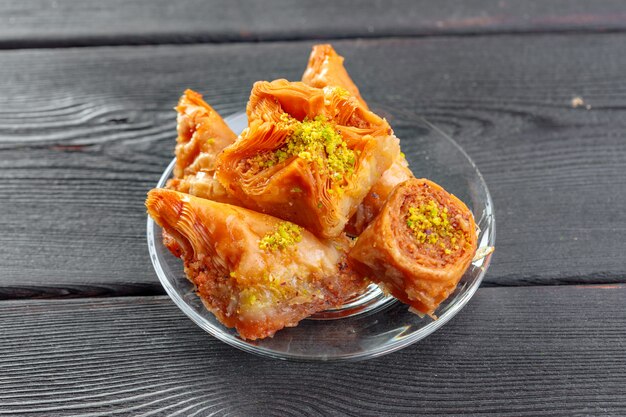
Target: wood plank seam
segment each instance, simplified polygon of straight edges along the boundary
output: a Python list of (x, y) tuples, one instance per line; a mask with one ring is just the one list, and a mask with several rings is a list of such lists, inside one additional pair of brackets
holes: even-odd
[[(0, 303), (14, 301), (41, 300), (72, 300), (130, 298), (166, 296), (164, 288), (157, 282), (153, 284), (146, 284), (135, 286), (108, 288), (104, 286), (81, 286), (77, 285), (60, 287), (44, 286), (0, 286)], [(579, 279), (572, 279), (569, 283), (566, 279), (559, 282), (524, 282), (499, 284), (496, 282), (482, 282), (479, 288), (501, 289), (510, 288), (565, 287), (584, 287), (609, 289), (622, 287), (626, 279), (618, 278), (613, 280), (601, 281), (595, 281), (591, 284), (582, 284)]]
[(243, 37), (234, 37), (202, 32), (178, 34), (152, 34), (113, 36), (84, 36), (61, 39), (45, 37), (39, 38), (0, 40), (0, 50), (39, 49), (87, 48), (96, 47), (192, 45), (216, 45), (314, 41), (331, 43), (335, 41), (356, 40), (418, 39), (468, 37), (522, 36), (617, 34), (626, 32), (626, 28), (598, 28), (594, 27), (580, 28), (557, 27), (541, 29), (489, 29), (485, 30), (473, 29), (463, 29), (448, 31), (421, 31), (402, 33), (370, 33), (366, 32), (342, 36), (337, 34), (325, 35), (303, 35), (287, 36), (279, 34), (267, 34), (251, 35)]

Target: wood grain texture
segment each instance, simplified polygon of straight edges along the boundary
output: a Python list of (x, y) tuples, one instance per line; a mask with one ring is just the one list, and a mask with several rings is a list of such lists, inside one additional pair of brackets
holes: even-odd
[(0, 47), (9, 48), (66, 46), (141, 44), (286, 40), (339, 38), (491, 33), (527, 33), (565, 31), (623, 31), (626, 26), (626, 10), (621, 0), (559, 0), (555, 1), (529, 0), (521, 2), (512, 0), (465, 0), (412, 1), (408, 0), (344, 1), (323, 0), (312, 2), (295, 2), (287, 0), (256, 1), (226, 0), (182, 0), (174, 2), (163, 0), (79, 0), (4, 0), (0, 5)]
[[(626, 181), (626, 78), (626, 34), (599, 35), (372, 40), (336, 42), (337, 49), (345, 55), (350, 72), (375, 111), (387, 116), (419, 173), (419, 151), (410, 139), (420, 132), (415, 120), (422, 115), (454, 137), (468, 152), (483, 173), (493, 195), (498, 223), (497, 250), (484, 285), (507, 285), (620, 282), (625, 281)], [(0, 298), (163, 293), (151, 267), (145, 242), (145, 193), (152, 187), (171, 158), (175, 132), (173, 107), (179, 94), (187, 87), (198, 89), (223, 115), (242, 109), (253, 81), (280, 77), (299, 78), (311, 44), (290, 42), (256, 45), (96, 48), (68, 50), (10, 51), (0, 52), (0, 97), (0, 243)], [(573, 96), (581, 96), (590, 108), (570, 106)]]
[(626, 349), (626, 312), (623, 308), (626, 286), (483, 288), (455, 319), (426, 339), (403, 350), (381, 358), (357, 363), (296, 363), (264, 359), (233, 349), (200, 330), (164, 297), (52, 301), (0, 301), (0, 415), (83, 416), (148, 415), (215, 416), (430, 415), (525, 416), (624, 415), (626, 411)]

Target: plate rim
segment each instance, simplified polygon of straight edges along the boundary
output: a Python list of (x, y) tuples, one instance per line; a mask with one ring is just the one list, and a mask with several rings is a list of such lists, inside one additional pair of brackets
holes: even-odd
[[(154, 231), (156, 222), (148, 215), (147, 220), (147, 239), (150, 256), (153, 266), (161, 284), (170, 298), (174, 301), (178, 308), (203, 330), (225, 343), (241, 350), (258, 356), (276, 359), (310, 362), (349, 361), (357, 361), (379, 357), (399, 350), (427, 337), (447, 323), (462, 310), (477, 291), (490, 265), (492, 257), (491, 253), (484, 257), (477, 277), (472, 284), (457, 298), (455, 303), (436, 320), (434, 320), (407, 337), (366, 351), (328, 356), (304, 356), (287, 352), (276, 352), (268, 348), (251, 344), (228, 333), (206, 320), (190, 305), (179, 294), (170, 283), (160, 263), (156, 252)], [(496, 235), (496, 222), (492, 197), (483, 176), (472, 159), (458, 143), (443, 131), (421, 116), (420, 120), (447, 140), (466, 158), (480, 180), (486, 195), (486, 201), (485, 205), (491, 209), (489, 215), (489, 229), (484, 231), (488, 246), (494, 246)], [(163, 186), (170, 176), (176, 161), (175, 157), (168, 165), (160, 177), (156, 187)], [(224, 121), (230, 126), (243, 116), (247, 116), (245, 112), (237, 112), (224, 117)]]

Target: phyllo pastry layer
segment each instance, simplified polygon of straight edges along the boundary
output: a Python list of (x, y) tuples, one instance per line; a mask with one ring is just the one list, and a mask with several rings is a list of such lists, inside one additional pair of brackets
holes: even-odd
[(175, 148), (176, 162), (173, 174), (173, 178), (168, 181), (167, 188), (220, 202), (236, 203), (236, 200), (229, 195), (214, 177), (216, 159), (218, 154), (227, 146), (231, 144), (236, 140), (237, 136), (228, 126), (217, 112), (203, 100), (200, 94), (191, 90), (186, 90), (180, 99), (177, 108), (177, 143)]
[(433, 315), (438, 305), (452, 293), (471, 262), (477, 247), (476, 226), (472, 214), (462, 201), (427, 179), (409, 179), (395, 188), (379, 214), (360, 236), (349, 254), (353, 266), (363, 274), (378, 283), (380, 287), (421, 313)]
[(400, 154), (398, 141), (387, 122), (362, 106), (358, 100), (343, 88), (333, 87), (318, 89), (299, 82), (277, 81), (255, 83), (247, 108), (249, 126), (233, 145), (226, 148), (218, 157), (216, 176), (225, 188), (246, 207), (293, 222), (322, 237), (335, 237), (342, 233), (347, 222), (369, 191)]
[(272, 336), (280, 329), (296, 325), (301, 320), (317, 312), (339, 306), (347, 299), (363, 290), (367, 284), (347, 266), (346, 254), (350, 243), (345, 236), (329, 240), (321, 240), (295, 224), (242, 208), (195, 197), (166, 189), (154, 189), (149, 192), (146, 204), (149, 215), (167, 232), (184, 263), (185, 274), (196, 286), (197, 292), (208, 309), (226, 326), (236, 328), (242, 338), (251, 340)]

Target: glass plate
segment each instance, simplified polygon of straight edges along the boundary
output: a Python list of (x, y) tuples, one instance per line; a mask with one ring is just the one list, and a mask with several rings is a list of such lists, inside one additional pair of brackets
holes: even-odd
[[(453, 294), (436, 310), (437, 320), (411, 313), (407, 306), (390, 297), (385, 296), (373, 284), (365, 294), (352, 300), (339, 309), (320, 313), (301, 322), (298, 326), (281, 330), (274, 337), (252, 342), (240, 339), (235, 330), (226, 328), (205, 307), (194, 291), (193, 284), (185, 278), (181, 261), (172, 255), (161, 242), (161, 228), (148, 217), (147, 238), (151, 259), (157, 274), (166, 291), (180, 309), (205, 331), (222, 341), (247, 352), (279, 359), (314, 360), (355, 360), (376, 357), (398, 350), (422, 339), (441, 327), (460, 311), (476, 291), (490, 263), (491, 255), (472, 263)], [(470, 158), (457, 143), (423, 118), (394, 129), (402, 140), (402, 147), (416, 177), (429, 178), (464, 201), (472, 211), (480, 230), (478, 239), (480, 249), (495, 244), (495, 223), (491, 198), (482, 176)], [(247, 126), (246, 113), (238, 113), (224, 119), (237, 134)], [(170, 177), (174, 164), (172, 160), (156, 186), (161, 188)]]

